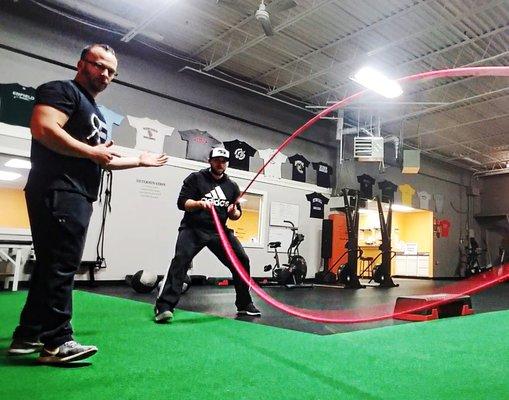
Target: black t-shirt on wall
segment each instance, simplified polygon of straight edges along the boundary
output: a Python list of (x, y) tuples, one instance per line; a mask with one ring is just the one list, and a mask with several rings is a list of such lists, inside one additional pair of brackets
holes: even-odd
[(315, 162), (311, 164), (313, 165), (313, 167), (317, 172), (317, 185), (322, 187), (331, 188), (330, 177), (332, 173), (332, 167), (329, 165), (325, 163), (321, 162)]
[[(101, 167), (89, 159), (62, 155), (47, 148), (36, 140), (32, 138), (31, 157), (32, 167), (27, 181), (26, 190), (31, 191), (54, 189), (74, 192), (82, 194), (93, 201), (97, 199), (100, 180)], [(37, 87), (35, 104), (41, 104), (50, 106), (66, 114), (69, 118), (63, 128), (69, 135), (82, 142), (94, 146), (105, 142), (108, 134), (105, 119), (97, 107), (94, 98), (82, 87), (76, 81), (52, 81)]]
[(330, 202), (328, 198), (319, 193), (314, 192), (305, 196), (310, 203), (310, 217), (315, 218), (324, 219), (324, 206)]
[(398, 186), (391, 182), (389, 181), (385, 180), (383, 181), (378, 183), (378, 186), (382, 193), (382, 202), (394, 202), (394, 194), (398, 187)]
[(250, 163), (250, 157), (254, 156), (256, 152), (254, 148), (245, 142), (237, 140), (223, 142), (224, 147), (230, 152), (229, 167), (247, 171), (249, 171)]
[(305, 157), (300, 154), (296, 154), (288, 158), (288, 160), (292, 165), (292, 180), (302, 182), (306, 182), (306, 168), (311, 164)]
[(12, 84), (0, 84), (0, 121), (8, 124), (26, 127), (29, 127), (29, 124), (33, 107), (35, 102), (35, 89), (31, 87), (26, 87), (13, 82)]
[(375, 179), (369, 175), (365, 174), (362, 175), (358, 176), (357, 175), (357, 180), (360, 184), (360, 197), (364, 199), (372, 199), (373, 197), (373, 184), (375, 183)]

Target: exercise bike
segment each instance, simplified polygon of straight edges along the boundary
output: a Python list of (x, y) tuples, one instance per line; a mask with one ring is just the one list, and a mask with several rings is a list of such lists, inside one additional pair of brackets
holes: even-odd
[[(470, 277), (487, 271), (491, 269), (493, 265), (489, 264), (483, 266), (480, 264), (479, 257), (488, 251), (485, 249), (480, 249), (478, 244), (475, 238), (471, 237), (469, 241), (469, 246), (465, 246), (466, 254), (466, 260), (465, 277)], [(502, 258), (503, 259), (505, 252)]]
[(313, 284), (304, 284), (307, 272), (307, 264), (304, 258), (299, 253), (299, 246), (304, 240), (304, 235), (297, 233), (298, 228), (296, 228), (292, 222), (285, 220), (284, 222), (290, 225), (289, 229), (292, 229), (292, 239), (289, 247), (287, 251), (288, 260), (286, 264), (280, 264), (278, 249), (281, 247), (281, 242), (269, 242), (268, 247), (275, 250), (275, 265), (273, 266), (269, 264), (264, 267), (264, 271), (267, 272), (272, 270), (272, 277), (278, 284), (283, 285), (287, 288), (312, 288)]

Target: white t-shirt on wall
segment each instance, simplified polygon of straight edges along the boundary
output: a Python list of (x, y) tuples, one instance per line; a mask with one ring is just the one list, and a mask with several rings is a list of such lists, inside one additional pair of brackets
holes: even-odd
[(429, 209), (429, 202), (431, 198), (431, 194), (425, 191), (420, 191), (416, 194), (418, 194), (419, 200), (419, 204), (421, 209)]
[(146, 118), (139, 118), (127, 115), (128, 120), (130, 125), (134, 127), (137, 131), (135, 148), (139, 150), (147, 151), (159, 154), (163, 152), (164, 142), (165, 136), (170, 136), (173, 132), (174, 128), (160, 123), (159, 121)]
[[(287, 161), (287, 156), (280, 152), (271, 160), (271, 162), (265, 167), (264, 172), (265, 176), (268, 176), (277, 178), (281, 178), (281, 164)], [(275, 153), (275, 149), (267, 148), (269, 149), (259, 150), (258, 152), (259, 156), (263, 159), (265, 164), (270, 157)]]

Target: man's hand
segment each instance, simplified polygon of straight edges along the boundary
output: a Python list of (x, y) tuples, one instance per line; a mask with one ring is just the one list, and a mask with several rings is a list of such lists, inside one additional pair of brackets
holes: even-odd
[(120, 154), (109, 149), (113, 145), (113, 141), (107, 141), (109, 142), (92, 147), (90, 159), (103, 167), (107, 167), (109, 163), (113, 160), (114, 157), (120, 157)]
[(143, 152), (139, 157), (139, 166), (144, 167), (159, 167), (165, 165), (168, 160), (168, 156), (165, 154), (158, 154), (147, 152)]
[(237, 206), (237, 203), (233, 203), (229, 205), (227, 211), (228, 218), (232, 220), (236, 220), (240, 218), (241, 214), (241, 213)]
[(213, 208), (214, 206), (214, 204), (212, 202), (204, 200), (199, 200), (201, 201), (197, 201), (197, 202), (202, 210), (209, 210)]

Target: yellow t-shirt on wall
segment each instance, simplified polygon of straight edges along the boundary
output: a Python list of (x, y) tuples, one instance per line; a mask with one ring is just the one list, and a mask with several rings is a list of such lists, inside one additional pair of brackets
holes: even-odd
[(415, 193), (416, 193), (415, 189), (411, 186), (407, 184), (403, 184), (403, 185), (398, 186), (398, 189), (401, 193), (402, 204), (408, 206), (412, 207), (412, 198)]

